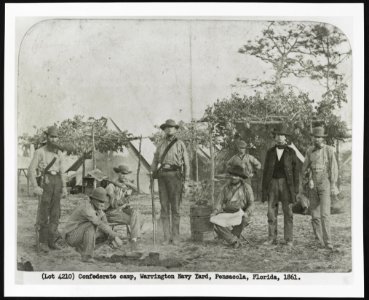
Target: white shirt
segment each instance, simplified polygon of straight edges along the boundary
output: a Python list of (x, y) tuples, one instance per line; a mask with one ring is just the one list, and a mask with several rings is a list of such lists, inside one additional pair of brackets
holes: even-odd
[(284, 149), (280, 149), (276, 148), (277, 153), (278, 161), (280, 161), (282, 154), (283, 156)]

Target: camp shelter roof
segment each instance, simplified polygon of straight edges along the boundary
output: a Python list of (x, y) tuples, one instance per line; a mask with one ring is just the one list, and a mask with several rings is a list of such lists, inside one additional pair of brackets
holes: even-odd
[(31, 157), (27, 157), (19, 155), (17, 157), (17, 168), (20, 169), (26, 169), (28, 168), (30, 164), (32, 159)]
[[(147, 168), (150, 168), (151, 162), (153, 161), (154, 155), (156, 148), (152, 141), (148, 138), (142, 138), (141, 151), (141, 161), (145, 164)], [(129, 142), (129, 145), (138, 157), (139, 151), (139, 146), (140, 140), (133, 140)]]

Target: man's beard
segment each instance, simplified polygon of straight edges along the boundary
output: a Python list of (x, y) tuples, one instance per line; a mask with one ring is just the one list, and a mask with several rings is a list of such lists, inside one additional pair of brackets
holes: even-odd
[(315, 144), (315, 148), (321, 149), (323, 147), (323, 143), (313, 143)]
[(59, 149), (58, 143), (57, 145), (56, 143), (49, 141), (47, 141), (47, 145), (49, 149), (54, 151), (58, 149)]
[(234, 186), (240, 183), (241, 181), (240, 180), (234, 181), (231, 180), (231, 185), (235, 185)]

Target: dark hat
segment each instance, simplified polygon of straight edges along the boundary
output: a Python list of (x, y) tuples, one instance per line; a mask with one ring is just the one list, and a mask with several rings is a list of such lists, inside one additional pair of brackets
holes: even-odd
[(173, 121), (175, 120), (169, 119), (164, 122), (166, 123), (164, 123), (159, 127), (163, 130), (167, 127), (174, 127), (178, 129), (179, 127), (179, 125), (175, 123), (177, 122)]
[(58, 136), (58, 129), (54, 126), (50, 126), (45, 132), (48, 136), (52, 135), (54, 136)]
[(237, 148), (239, 148), (246, 149), (247, 147), (247, 143), (245, 141), (241, 140), (237, 141), (236, 144)]
[(101, 187), (99, 187), (95, 189), (91, 192), (90, 198), (98, 201), (103, 203), (107, 201), (107, 193), (105, 189)]
[(320, 126), (318, 127), (314, 127), (312, 131), (312, 135), (316, 137), (325, 137), (328, 135), (326, 134), (325, 133), (324, 128)]
[(128, 166), (124, 165), (118, 165), (120, 166), (116, 167), (113, 168), (116, 173), (128, 174), (133, 172), (129, 170)]
[(242, 178), (245, 179), (248, 177), (245, 173), (242, 167), (243, 166), (237, 165), (233, 165), (228, 169), (228, 173), (231, 175), (237, 176)]
[(288, 129), (286, 125), (286, 124), (282, 123), (284, 124), (280, 124), (274, 128), (273, 132), (274, 134), (283, 135), (290, 135), (289, 131), (288, 133)]

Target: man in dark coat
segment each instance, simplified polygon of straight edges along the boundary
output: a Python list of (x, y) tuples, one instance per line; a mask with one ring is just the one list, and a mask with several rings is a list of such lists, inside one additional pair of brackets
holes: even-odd
[(284, 215), (284, 238), (287, 245), (292, 247), (293, 243), (293, 218), (292, 205), (296, 200), (296, 196), (298, 193), (298, 183), (299, 175), (297, 167), (297, 157), (294, 150), (287, 145), (286, 137), (288, 134), (286, 126), (284, 124), (275, 129), (274, 134), (276, 145), (267, 151), (265, 159), (262, 186), (262, 202), (268, 201), (268, 239), (265, 244), (269, 245), (277, 243), (277, 227), (278, 205), (279, 201), (281, 202)]

